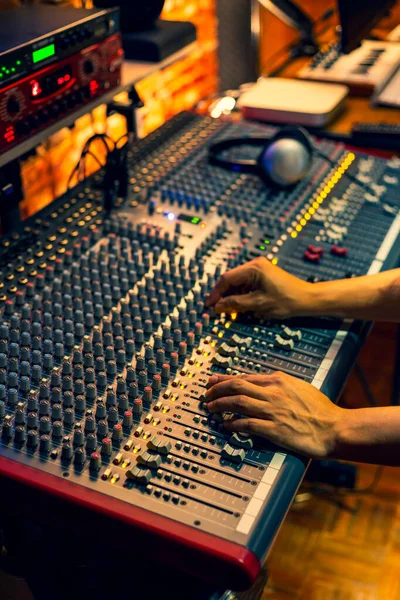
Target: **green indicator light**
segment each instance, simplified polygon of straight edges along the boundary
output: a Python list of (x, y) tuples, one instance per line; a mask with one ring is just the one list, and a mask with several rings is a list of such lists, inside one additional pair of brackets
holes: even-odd
[(270, 244), (270, 240), (264, 240), (264, 244), (269, 245)]
[(21, 61), (19, 60), (17, 60), (16, 63), (17, 66), (20, 66), (21, 65)]
[(10, 72), (7, 68), (5, 72), (7, 73), (5, 74), (7, 74), (11, 73)]
[(199, 223), (201, 219), (198, 217), (193, 217), (191, 221), (192, 224), (197, 224)]
[(35, 64), (48, 58), (55, 55), (55, 47), (54, 43), (44, 47), (40, 49), (33, 52), (32, 55), (32, 59), (34, 64)]
[(16, 69), (13, 67), (11, 68), (11, 72), (15, 72)]
[(260, 250), (265, 251), (266, 249), (267, 248), (263, 245), (260, 245), (259, 248)]
[(2, 71), (6, 71), (6, 67), (3, 66), (2, 69)]

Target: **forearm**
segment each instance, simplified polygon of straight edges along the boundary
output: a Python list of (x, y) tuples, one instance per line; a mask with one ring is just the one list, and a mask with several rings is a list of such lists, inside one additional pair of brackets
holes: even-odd
[(309, 295), (305, 299), (301, 308), (301, 313), (305, 315), (319, 316), (326, 315), (344, 318), (357, 318), (361, 319), (400, 322), (400, 268), (375, 275), (359, 277), (358, 278), (319, 283), (313, 284), (309, 291)]
[(333, 443), (330, 458), (394, 466), (400, 466), (400, 407), (378, 407), (376, 408), (354, 409), (345, 410), (343, 418), (339, 419), (334, 428)]

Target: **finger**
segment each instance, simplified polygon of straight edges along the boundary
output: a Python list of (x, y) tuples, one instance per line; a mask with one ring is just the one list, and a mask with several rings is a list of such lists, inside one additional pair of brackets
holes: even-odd
[(256, 399), (264, 400), (265, 394), (264, 387), (259, 386), (247, 381), (243, 377), (238, 378), (234, 377), (234, 378), (225, 380), (217, 383), (207, 390), (205, 394), (207, 402), (226, 396), (237, 396), (242, 395), (249, 396)]
[(240, 286), (248, 283), (251, 276), (251, 271), (247, 265), (241, 265), (223, 274), (211, 291), (209, 296), (205, 301), (206, 306), (214, 306), (230, 288)]
[(263, 401), (241, 395), (229, 396), (220, 398), (208, 403), (207, 406), (207, 410), (211, 413), (222, 413), (229, 412), (262, 419), (269, 419), (268, 408), (268, 404)]
[(234, 419), (225, 420), (224, 425), (225, 429), (231, 432), (236, 432), (257, 435), (267, 438), (273, 441), (274, 435), (274, 425), (272, 421), (264, 420), (253, 418), (232, 418)]
[(245, 312), (252, 311), (259, 306), (260, 294), (257, 290), (246, 294), (241, 294), (229, 296), (222, 298), (215, 304), (214, 308), (215, 312), (219, 313), (226, 312)]

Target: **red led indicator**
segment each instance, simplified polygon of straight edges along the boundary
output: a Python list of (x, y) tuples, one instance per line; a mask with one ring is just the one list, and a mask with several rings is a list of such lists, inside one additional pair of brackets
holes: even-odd
[(40, 84), (37, 80), (33, 80), (31, 83), (31, 89), (32, 97), (35, 97), (39, 96), (42, 92), (42, 88), (41, 90)]
[(64, 75), (66, 76), (58, 77), (57, 82), (57, 83), (59, 86), (63, 85), (71, 80), (71, 76), (68, 74)]
[(89, 85), (91, 96), (95, 95), (99, 88), (99, 85), (97, 81), (96, 80), (92, 80)]
[(8, 126), (4, 134), (4, 138), (8, 144), (12, 142), (15, 140), (15, 136), (14, 127), (12, 126)]

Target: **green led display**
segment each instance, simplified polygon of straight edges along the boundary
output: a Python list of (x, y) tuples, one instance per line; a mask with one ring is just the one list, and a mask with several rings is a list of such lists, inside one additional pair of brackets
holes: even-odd
[(266, 249), (267, 248), (263, 245), (260, 245), (259, 248), (260, 250), (265, 251)]
[(191, 223), (196, 225), (202, 220), (198, 217), (194, 217), (191, 219)]
[(35, 64), (48, 58), (55, 55), (55, 47), (54, 43), (44, 47), (40, 49), (33, 52), (32, 55), (32, 59), (34, 64)]
[(270, 244), (270, 240), (266, 240), (265, 238), (264, 243), (264, 244), (269, 245)]

